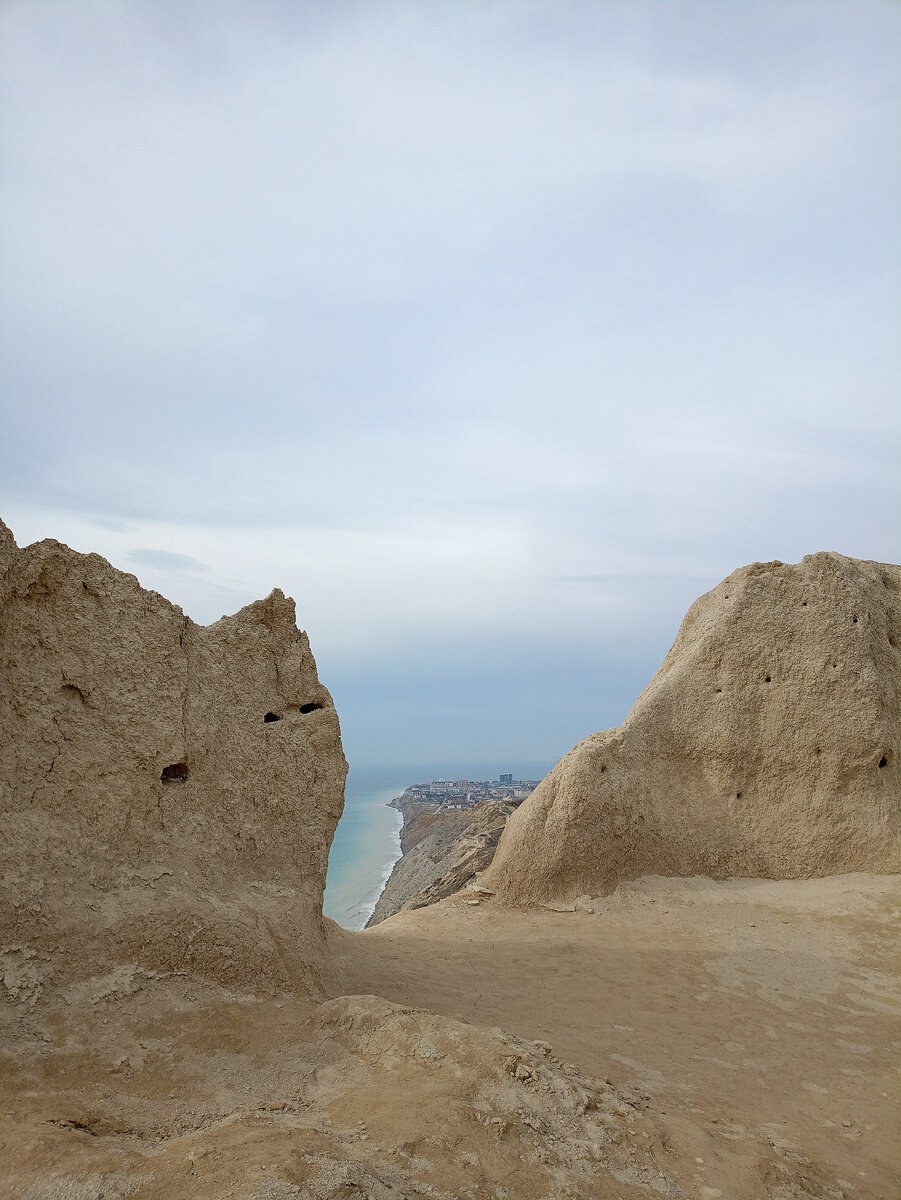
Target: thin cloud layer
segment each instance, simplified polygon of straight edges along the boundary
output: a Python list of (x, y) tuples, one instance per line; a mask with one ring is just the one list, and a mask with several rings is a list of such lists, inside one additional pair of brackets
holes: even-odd
[[(103, 553), (207, 622), (280, 585), (295, 595), (325, 676), (341, 677), (360, 754), (409, 759), (417, 721), (376, 737), (353, 666), (365, 662), (370, 697), (376, 662), (434, 664), (434, 691), (417, 684), (420, 713), (457, 695), (479, 719), (447, 718), (447, 749), (467, 756), (484, 730), (521, 756), (513, 703), (483, 703), (443, 680), (442, 663), (468, 643), (488, 657), (500, 640), (542, 660), (530, 712), (547, 692), (585, 692), (569, 665), (558, 679), (550, 665), (590, 642), (592, 662), (618, 661), (605, 683), (611, 712), (628, 706), (652, 646), (662, 652), (689, 600), (742, 562), (833, 548), (861, 557), (897, 558), (899, 437), (897, 344), (898, 74), (901, 16), (884, 2), (687, 3), (157, 4), (15, 0), (2, 8), (2, 291), (4, 431), (0, 453), (0, 505), (21, 542), (48, 535)], [(534, 752), (551, 758), (588, 730), (573, 717)]]

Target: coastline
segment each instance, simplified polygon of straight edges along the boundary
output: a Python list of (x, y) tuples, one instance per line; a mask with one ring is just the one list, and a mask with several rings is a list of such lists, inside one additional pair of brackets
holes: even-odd
[(324, 915), (334, 920), (344, 928), (355, 931), (365, 928), (402, 852), (400, 836), (403, 820), (396, 808), (392, 809), (388, 798), (400, 794), (402, 788), (371, 786), (374, 781), (364, 778), (358, 787), (348, 790), (344, 815), (331, 850), (323, 906)]
[(485, 764), (406, 764), (352, 767), (346, 784), (344, 812), (335, 834), (330, 854), (323, 904), (323, 914), (350, 931), (360, 931), (368, 926), (384, 894), (397, 882), (395, 873), (410, 848), (411, 818), (422, 806), (401, 799), (416, 780), (469, 778), (494, 779), (503, 771), (512, 770), (520, 779), (541, 778), (554, 764), (536, 762), (522, 763), (501, 760)]
[[(406, 817), (403, 813), (403, 822), (397, 832), (397, 851), (395, 856), (386, 863), (377, 891), (371, 896), (371, 904), (368, 896), (361, 906), (361, 912), (364, 918), (360, 929), (367, 928), (377, 905), (389, 883), (404, 853), (402, 839), (403, 830)], [(393, 801), (389, 801), (384, 807), (398, 809)]]
[(402, 801), (402, 795), (397, 795), (385, 805), (401, 814), (402, 822), (398, 832), (398, 854), (388, 869), (380, 889), (361, 928), (368, 929), (380, 902), (396, 877), (401, 863), (406, 853), (404, 834), (409, 828), (409, 821), (408, 810), (411, 805)]

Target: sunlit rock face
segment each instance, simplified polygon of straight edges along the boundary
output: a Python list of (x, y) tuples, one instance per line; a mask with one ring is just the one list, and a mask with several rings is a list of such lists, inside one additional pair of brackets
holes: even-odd
[(528, 903), (608, 892), (619, 880), (645, 874), (798, 878), (861, 870), (901, 870), (901, 568), (819, 552), (797, 564), (759, 563), (740, 569), (693, 604), (666, 659), (620, 728), (592, 735), (572, 749), (508, 822), (495, 859), (482, 881), (510, 903)]
[(317, 995), (329, 975), (320, 913), (328, 851), (342, 807), (346, 769), (336, 711), (318, 676), (307, 638), (295, 625), (294, 603), (279, 591), (206, 628), (195, 624), (177, 607), (96, 555), (82, 555), (52, 540), (18, 550), (8, 529), (0, 523), (0, 873), (0, 925), (8, 988), (35, 995), (46, 984), (88, 977), (126, 962), (156, 972), (186, 971), (254, 992), (289, 988)]

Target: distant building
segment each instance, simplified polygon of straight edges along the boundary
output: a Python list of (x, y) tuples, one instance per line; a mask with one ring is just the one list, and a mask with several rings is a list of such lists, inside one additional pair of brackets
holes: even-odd
[(500, 782), (484, 781), (456, 780), (452, 782), (443, 779), (410, 785), (400, 798), (405, 802), (442, 809), (461, 809), (468, 808), (489, 800), (499, 801), (516, 808), (537, 786), (538, 781), (513, 781), (512, 773), (500, 774)]

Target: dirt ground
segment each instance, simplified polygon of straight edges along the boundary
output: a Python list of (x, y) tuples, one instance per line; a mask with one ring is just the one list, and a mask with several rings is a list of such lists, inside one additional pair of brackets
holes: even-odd
[(724, 1197), (754, 1194), (754, 1159), (731, 1156), (727, 1172), (722, 1169), (723, 1152), (751, 1135), (826, 1167), (848, 1197), (901, 1197), (901, 879), (851, 875), (812, 881), (727, 881), (645, 878), (574, 912), (497, 910), (487, 897), (477, 907), (459, 899), (397, 916), (362, 935), (335, 930), (332, 939), (347, 992), (370, 990), (395, 1001), (552, 1043), (556, 1052), (590, 1074), (639, 1085), (675, 1142), (686, 1149), (676, 1181), (686, 1195), (701, 1195), (703, 1187), (719, 1189)]
[(901, 1194), (901, 948), (901, 877), (849, 875), (815, 882), (640, 880), (572, 911), (504, 910), (472, 893), (395, 917), (361, 934), (328, 926), (339, 977), (335, 999), (319, 1005), (287, 997), (238, 996), (188, 977), (160, 977), (123, 967), (48, 1001), (28, 991), (28, 963), (6, 964), (7, 1001), (0, 1007), (0, 1195), (18, 1200), (220, 1200), (340, 1200), (630, 1200), (654, 1196), (715, 1200), (896, 1200)]

